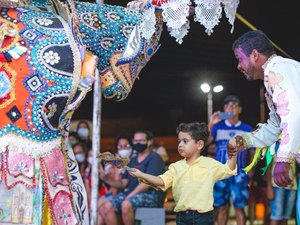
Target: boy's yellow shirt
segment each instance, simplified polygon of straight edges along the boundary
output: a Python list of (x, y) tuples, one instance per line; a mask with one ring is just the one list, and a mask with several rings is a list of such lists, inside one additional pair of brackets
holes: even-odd
[(174, 211), (179, 212), (189, 210), (195, 210), (200, 213), (204, 213), (213, 210), (213, 188), (216, 181), (232, 176), (237, 174), (237, 167), (233, 170), (230, 169), (227, 163), (223, 164), (219, 162), (214, 159), (208, 157), (200, 156), (192, 165), (188, 165), (185, 159), (176, 162), (170, 165), (167, 171), (163, 174), (159, 176), (164, 181), (165, 187), (161, 190), (166, 190), (170, 187), (172, 187), (173, 197), (174, 195), (175, 206)]

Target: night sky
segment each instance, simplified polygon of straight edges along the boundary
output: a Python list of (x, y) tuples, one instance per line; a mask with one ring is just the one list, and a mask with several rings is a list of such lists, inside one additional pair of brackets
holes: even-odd
[[(207, 109), (206, 96), (200, 89), (200, 83), (207, 82), (213, 85), (222, 84), (224, 88), (223, 92), (213, 94), (214, 111), (222, 109), (222, 101), (229, 94), (234, 94), (239, 96), (242, 102), (243, 111), (240, 118), (254, 127), (260, 120), (260, 114), (259, 105), (260, 101), (259, 92), (262, 82), (260, 81), (248, 82), (236, 68), (237, 63), (231, 48), (233, 41), (242, 34), (250, 29), (236, 18), (233, 34), (230, 33), (231, 27), (223, 13), (221, 21), (214, 29), (213, 33), (209, 37), (205, 32), (205, 28), (199, 23), (195, 23), (190, 17), (191, 27), (188, 34), (183, 40), (183, 44), (179, 45), (168, 33), (167, 28), (164, 29), (161, 40), (161, 47), (142, 71), (140, 75), (140, 80), (136, 80), (132, 91), (123, 102), (114, 102), (103, 98), (102, 105), (102, 136), (115, 136), (119, 134), (129, 133), (138, 128), (144, 128), (152, 130), (156, 136), (174, 136), (176, 127), (180, 122), (207, 121)], [(299, 27), (300, 16), (299, 12), (300, 2), (296, 0), (279, 1), (263, 0), (241, 0), (237, 11), (258, 29), (263, 30), (270, 39), (296, 60), (300, 60), (300, 44)], [(84, 101), (74, 114), (73, 119), (92, 119), (92, 110), (93, 94), (91, 91)], [(124, 1), (113, 0), (106, 3), (124, 5)]]

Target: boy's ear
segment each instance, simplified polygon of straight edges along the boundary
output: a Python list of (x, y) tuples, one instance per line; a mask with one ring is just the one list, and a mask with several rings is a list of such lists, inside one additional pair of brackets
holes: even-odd
[(203, 140), (198, 140), (200, 141), (197, 141), (199, 151), (200, 150), (202, 150), (204, 146), (204, 141)]

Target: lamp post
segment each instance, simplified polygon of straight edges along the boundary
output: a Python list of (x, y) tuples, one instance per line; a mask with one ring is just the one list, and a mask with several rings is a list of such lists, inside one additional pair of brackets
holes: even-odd
[(207, 83), (204, 83), (200, 85), (201, 90), (205, 93), (207, 94), (207, 120), (209, 123), (209, 119), (213, 112), (213, 98), (212, 94), (213, 92), (217, 93), (222, 91), (223, 90), (223, 86), (222, 85), (218, 85), (214, 86), (211, 90), (211, 86)]

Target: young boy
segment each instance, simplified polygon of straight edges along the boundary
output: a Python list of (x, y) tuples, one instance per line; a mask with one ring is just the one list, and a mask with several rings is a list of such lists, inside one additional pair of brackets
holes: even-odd
[(216, 181), (229, 177), (236, 174), (236, 163), (237, 157), (235, 156), (228, 160), (226, 164), (223, 164), (211, 158), (207, 157), (201, 156), (202, 151), (207, 142), (209, 135), (208, 126), (204, 123), (193, 122), (191, 123), (182, 123), (177, 127), (176, 132), (178, 136), (178, 152), (184, 159), (171, 164), (166, 172), (159, 176), (155, 176), (144, 173), (136, 169), (129, 169), (130, 174), (155, 186), (165, 191), (172, 186), (172, 190), (175, 202), (176, 222), (177, 225), (188, 225), (192, 224), (197, 225), (214, 225), (213, 212), (213, 186)]

